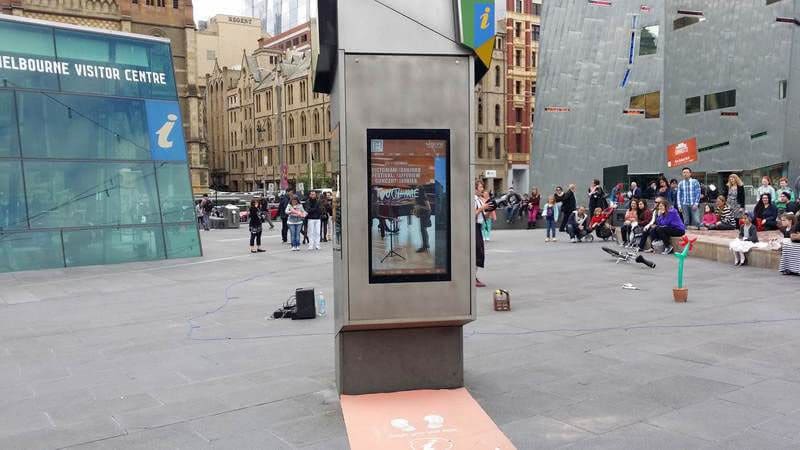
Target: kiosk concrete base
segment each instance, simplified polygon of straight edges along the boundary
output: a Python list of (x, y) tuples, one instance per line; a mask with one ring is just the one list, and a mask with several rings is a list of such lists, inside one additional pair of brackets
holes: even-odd
[(463, 331), (461, 326), (355, 331), (342, 331), (336, 335), (336, 363), (337, 385), (340, 394), (355, 395), (392, 392), (421, 389), (449, 389), (463, 387), (464, 383), (463, 370)]

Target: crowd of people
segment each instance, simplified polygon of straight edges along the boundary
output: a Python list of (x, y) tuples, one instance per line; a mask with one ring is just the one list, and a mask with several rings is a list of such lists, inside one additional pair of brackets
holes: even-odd
[[(704, 186), (695, 178), (690, 167), (681, 170), (681, 180), (669, 180), (662, 176), (643, 189), (632, 181), (626, 190), (622, 183), (616, 184), (609, 195), (605, 192), (599, 180), (593, 180), (580, 205), (575, 184), (569, 184), (564, 190), (560, 185), (542, 202), (543, 196), (536, 187), (522, 196), (510, 188), (507, 194), (497, 197), (482, 191), (481, 197), (484, 204), (497, 203), (504, 211), (506, 224), (527, 219), (527, 228), (535, 228), (538, 217), (544, 218), (546, 229), (545, 242), (558, 242), (557, 232), (566, 233), (573, 244), (597, 237), (606, 240), (616, 240), (619, 227), (619, 244), (638, 251), (668, 254), (673, 253), (672, 238), (684, 236), (688, 230), (738, 231), (738, 238), (732, 239), (729, 245), (735, 266), (747, 265), (747, 253), (754, 247), (759, 246), (758, 232), (779, 231), (782, 238), (771, 239), (770, 248), (782, 248), (781, 273), (800, 274), (800, 221), (797, 216), (800, 209), (800, 177), (793, 189), (788, 178), (782, 177), (775, 186), (771, 177), (764, 176), (759, 187), (755, 191), (758, 201), (752, 209), (746, 208), (744, 183), (738, 175), (731, 173), (721, 190), (714, 185)], [(497, 211), (482, 211), (481, 230), (483, 240), (490, 241), (493, 223), (497, 220)], [(614, 224), (614, 210), (620, 207), (625, 208), (624, 221)]]

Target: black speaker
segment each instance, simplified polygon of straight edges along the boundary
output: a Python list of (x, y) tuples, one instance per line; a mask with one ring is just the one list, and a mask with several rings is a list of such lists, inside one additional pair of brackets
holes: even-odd
[(310, 69), (315, 71), (313, 91), (317, 93), (331, 94), (337, 69), (338, 63), (338, 0), (317, 0), (317, 15), (319, 47), (319, 52), (316, 66)]
[(293, 320), (304, 319), (311, 319), (316, 318), (315, 296), (314, 289), (306, 288), (300, 288), (296, 290), (295, 298), (296, 300), (296, 311), (292, 318)]

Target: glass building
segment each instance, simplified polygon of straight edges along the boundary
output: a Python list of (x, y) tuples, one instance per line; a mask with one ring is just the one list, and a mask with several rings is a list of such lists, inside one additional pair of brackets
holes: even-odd
[(97, 31), (91, 29), (0, 15), (0, 272), (54, 268), (200, 256), (201, 250), (195, 218), (184, 136), (168, 39)]
[(310, 0), (259, 0), (256, 13), (262, 20), (262, 26), (263, 30), (273, 36), (277, 35), (308, 21), (311, 13), (311, 4)]

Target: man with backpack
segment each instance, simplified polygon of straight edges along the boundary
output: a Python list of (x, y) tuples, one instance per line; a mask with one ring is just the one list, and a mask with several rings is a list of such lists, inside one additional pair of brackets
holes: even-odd
[(207, 194), (203, 194), (200, 204), (200, 209), (202, 213), (202, 223), (204, 231), (210, 231), (209, 225), (210, 219), (210, 215), (213, 210), (213, 204)]

